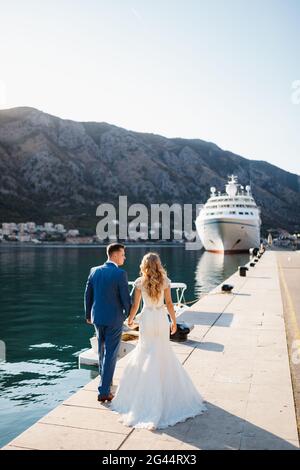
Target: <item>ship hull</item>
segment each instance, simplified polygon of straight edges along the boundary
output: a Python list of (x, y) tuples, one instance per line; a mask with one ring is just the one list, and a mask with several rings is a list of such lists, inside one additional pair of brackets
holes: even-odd
[(248, 251), (250, 248), (259, 247), (260, 243), (260, 221), (253, 219), (246, 220), (244, 219), (204, 219), (198, 218), (196, 221), (196, 227), (200, 238), (205, 250), (218, 253), (235, 253)]

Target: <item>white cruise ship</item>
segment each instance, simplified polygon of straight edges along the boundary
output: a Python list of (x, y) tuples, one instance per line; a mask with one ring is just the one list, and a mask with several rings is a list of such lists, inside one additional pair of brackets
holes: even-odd
[(225, 194), (216, 193), (216, 188), (212, 187), (210, 197), (207, 202), (203, 206), (196, 220), (196, 227), (200, 238), (203, 245), (206, 250), (211, 252), (226, 253), (242, 252), (260, 246), (260, 228), (261, 224), (260, 211), (252, 197), (250, 185), (244, 187), (237, 183), (237, 176), (231, 175), (225, 189)]

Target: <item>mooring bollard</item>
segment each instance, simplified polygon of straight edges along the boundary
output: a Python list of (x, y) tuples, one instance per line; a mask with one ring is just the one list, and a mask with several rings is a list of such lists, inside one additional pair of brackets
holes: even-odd
[(257, 256), (257, 255), (259, 251), (259, 250), (256, 246), (255, 248), (251, 248), (250, 247), (249, 252), (252, 257)]
[(242, 277), (246, 277), (246, 272), (248, 271), (248, 267), (244, 266), (239, 266), (239, 275)]
[(221, 287), (222, 292), (226, 292), (230, 293), (232, 290), (234, 286), (229, 284), (223, 284)]

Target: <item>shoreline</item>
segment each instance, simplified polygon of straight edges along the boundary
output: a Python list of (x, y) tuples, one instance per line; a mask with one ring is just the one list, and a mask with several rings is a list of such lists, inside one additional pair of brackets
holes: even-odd
[[(106, 247), (110, 243), (102, 244), (91, 244), (77, 243), (79, 244), (67, 243), (43, 242), (39, 244), (27, 242), (22, 243), (18, 242), (9, 242), (5, 243), (1, 242), (0, 245), (0, 250), (2, 247), (9, 248), (44, 248), (93, 248), (93, 249)], [(165, 247), (184, 248), (186, 244), (182, 243), (165, 243), (161, 242), (157, 243), (153, 242), (138, 243), (126, 242), (119, 242), (124, 244), (126, 248), (127, 246), (139, 248), (142, 247)]]

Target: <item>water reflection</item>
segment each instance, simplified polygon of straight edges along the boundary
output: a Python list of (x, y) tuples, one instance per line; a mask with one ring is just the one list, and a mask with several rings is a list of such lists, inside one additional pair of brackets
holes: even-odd
[(234, 273), (239, 265), (244, 265), (249, 259), (249, 254), (228, 254), (204, 252), (199, 259), (196, 269), (195, 276), (195, 293), (198, 298), (203, 293), (208, 292), (221, 283), (232, 274)]

